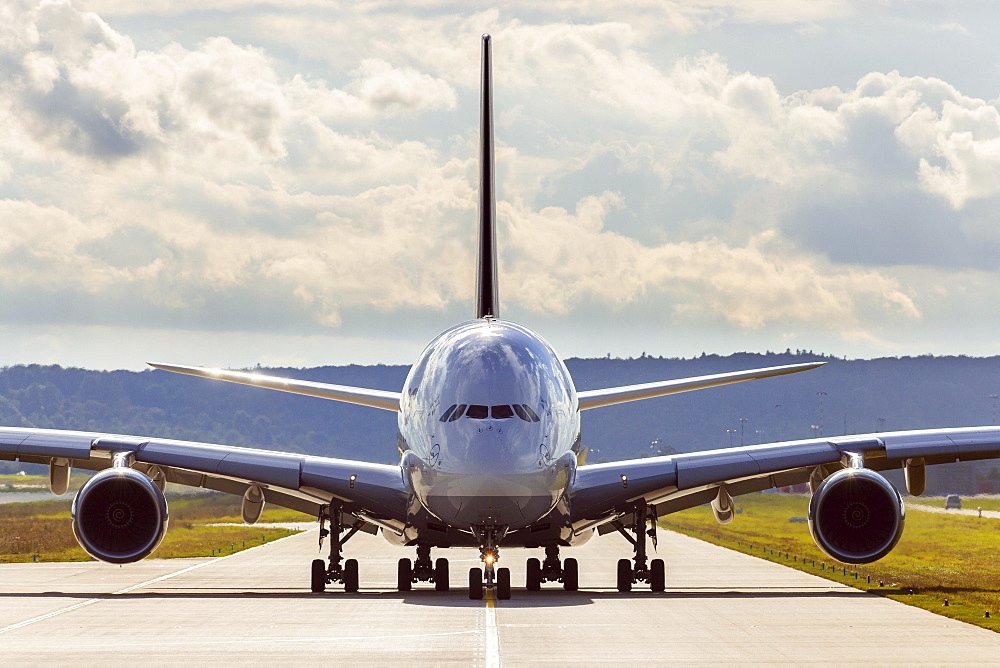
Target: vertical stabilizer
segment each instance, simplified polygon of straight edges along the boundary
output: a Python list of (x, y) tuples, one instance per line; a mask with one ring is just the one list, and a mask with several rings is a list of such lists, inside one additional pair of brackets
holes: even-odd
[(497, 261), (495, 224), (494, 159), (493, 134), (492, 65), (491, 36), (485, 33), (482, 38), (481, 126), (480, 139), (479, 231), (479, 240), (477, 273), (476, 318), (482, 318), (488, 316), (499, 317), (497, 274)]

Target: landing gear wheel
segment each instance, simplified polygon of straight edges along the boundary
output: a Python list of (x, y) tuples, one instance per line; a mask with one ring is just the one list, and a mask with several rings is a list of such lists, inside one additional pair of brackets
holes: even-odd
[(410, 591), (412, 587), (412, 575), (413, 577), (412, 566), (410, 560), (406, 558), (400, 558), (398, 562), (397, 575), (397, 587), (398, 591)]
[(316, 559), (312, 561), (311, 568), (311, 588), (312, 592), (324, 592), (326, 585), (326, 566), (323, 559)]
[(349, 559), (344, 562), (343, 577), (345, 592), (353, 593), (359, 591), (359, 576), (358, 561), (355, 559)]
[(617, 588), (619, 592), (627, 592), (631, 591), (632, 585), (632, 572), (631, 561), (628, 559), (619, 559), (617, 566)]
[(472, 600), (481, 600), (483, 597), (483, 576), (482, 571), (478, 568), (472, 567), (469, 572), (469, 598)]
[(578, 563), (575, 558), (566, 558), (563, 563), (563, 586), (566, 591), (578, 591), (579, 572)]
[(496, 594), (498, 600), (509, 600), (511, 597), (510, 572), (509, 568), (498, 568), (496, 576)]
[(526, 589), (530, 591), (539, 591), (542, 577), (541, 566), (540, 560), (536, 558), (528, 558), (526, 566)]
[(665, 567), (663, 559), (655, 559), (651, 561), (650, 580), (650, 584), (652, 592), (663, 592), (665, 589)]
[(449, 591), (449, 561), (445, 558), (438, 558), (435, 563), (434, 577), (435, 587), (437, 591)]

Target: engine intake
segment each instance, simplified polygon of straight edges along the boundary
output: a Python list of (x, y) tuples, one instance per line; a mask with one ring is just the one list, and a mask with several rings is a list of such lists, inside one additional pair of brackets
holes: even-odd
[(153, 481), (138, 471), (123, 467), (117, 467), (102, 471), (91, 478), (76, 495), (72, 508), (73, 530), (78, 542), (85, 551), (96, 559), (115, 564), (131, 563), (143, 559), (156, 549), (165, 534), (168, 521), (168, 511), (165, 497)]
[(829, 556), (844, 563), (861, 564), (873, 562), (883, 557), (893, 549), (901, 536), (904, 527), (905, 509), (899, 493), (889, 481), (874, 471), (862, 468), (851, 468), (838, 471), (825, 479), (816, 490), (810, 501), (809, 512), (809, 528), (815, 542)]

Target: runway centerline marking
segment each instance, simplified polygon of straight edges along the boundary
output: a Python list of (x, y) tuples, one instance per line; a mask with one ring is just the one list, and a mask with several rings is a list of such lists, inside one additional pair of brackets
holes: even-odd
[(215, 558), (141, 583), (124, 588), (102, 596), (85, 600), (67, 607), (7, 626), (0, 629), (0, 635), (15, 630), (103, 601), (110, 600), (115, 596), (125, 594), (150, 585), (184, 574), (208, 565), (215, 564), (236, 556), (243, 555), (252, 551), (273, 545), (298, 535), (294, 534), (264, 544), (222, 557)]
[(500, 664), (499, 651), (499, 642), (498, 629), (496, 620), (495, 599), (494, 590), (490, 587), (486, 592), (485, 600), (486, 610), (485, 620), (486, 650), (485, 664), (487, 668), (499, 668)]

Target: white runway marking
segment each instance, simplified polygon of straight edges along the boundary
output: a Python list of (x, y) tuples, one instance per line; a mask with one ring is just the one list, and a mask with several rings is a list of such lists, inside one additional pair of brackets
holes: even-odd
[(70, 606), (4, 627), (0, 629), (0, 634), (2, 634), (79, 609), (103, 601), (108, 600), (114, 596), (129, 593), (136, 590), (192, 571), (211, 564), (215, 564), (233, 557), (266, 547), (294, 537), (295, 534), (265, 544), (244, 550), (240, 552), (209, 560), (193, 566), (146, 581), (111, 593), (106, 595), (85, 600)]

